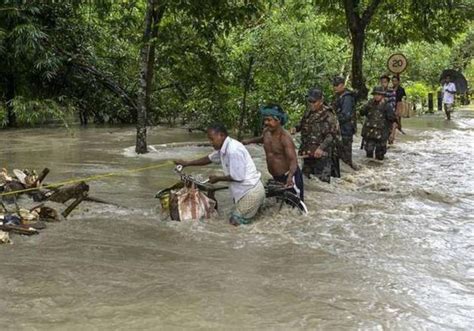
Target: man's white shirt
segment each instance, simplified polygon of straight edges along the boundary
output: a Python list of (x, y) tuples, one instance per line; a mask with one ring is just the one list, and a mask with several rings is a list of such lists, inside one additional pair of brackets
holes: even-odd
[(251, 189), (260, 181), (261, 175), (257, 170), (255, 165), (249, 153), (242, 143), (227, 136), (220, 150), (217, 150), (207, 156), (211, 162), (221, 164), (225, 175), (229, 175), (234, 181), (230, 182), (230, 188), (231, 194), (235, 202), (237, 202)]
[(450, 82), (451, 83), (445, 84), (443, 86), (443, 103), (448, 104), (453, 104), (454, 102), (454, 94), (447, 92), (449, 91), (456, 92), (456, 88), (454, 83)]

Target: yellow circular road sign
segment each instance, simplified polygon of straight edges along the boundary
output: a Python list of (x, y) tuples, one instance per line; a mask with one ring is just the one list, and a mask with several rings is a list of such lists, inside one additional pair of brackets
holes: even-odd
[(402, 54), (398, 53), (396, 54), (392, 54), (389, 58), (387, 62), (387, 66), (390, 71), (395, 74), (399, 74), (406, 70), (407, 66), (408, 63), (406, 57)]

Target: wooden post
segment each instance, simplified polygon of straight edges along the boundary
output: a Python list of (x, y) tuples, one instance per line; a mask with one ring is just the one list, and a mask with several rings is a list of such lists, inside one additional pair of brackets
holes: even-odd
[(429, 94), (428, 92), (428, 109), (429, 113), (433, 113), (434, 111), (433, 95), (434, 94), (430, 92)]
[(437, 109), (438, 111), (442, 111), (442, 93), (443, 92), (439, 91), (437, 93)]

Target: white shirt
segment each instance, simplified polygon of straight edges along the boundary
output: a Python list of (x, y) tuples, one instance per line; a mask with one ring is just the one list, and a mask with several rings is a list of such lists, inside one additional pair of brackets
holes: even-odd
[(443, 87), (443, 103), (448, 104), (453, 104), (454, 102), (454, 94), (447, 92), (448, 90), (451, 91), (456, 92), (456, 88), (454, 83), (450, 82), (451, 83), (444, 84)]
[(229, 174), (234, 181), (230, 182), (230, 191), (235, 203), (236, 203), (251, 189), (260, 181), (261, 175), (257, 170), (255, 165), (249, 153), (242, 143), (227, 136), (220, 150), (216, 150), (207, 157), (214, 163), (220, 163), (226, 176)]

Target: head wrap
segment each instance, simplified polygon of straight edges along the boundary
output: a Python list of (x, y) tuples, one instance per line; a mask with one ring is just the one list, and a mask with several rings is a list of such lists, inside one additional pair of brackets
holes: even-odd
[(263, 118), (266, 117), (271, 117), (280, 121), (281, 125), (283, 126), (287, 123), (288, 119), (288, 115), (284, 112), (280, 106), (276, 105), (272, 106), (263, 106), (260, 110), (261, 115)]

